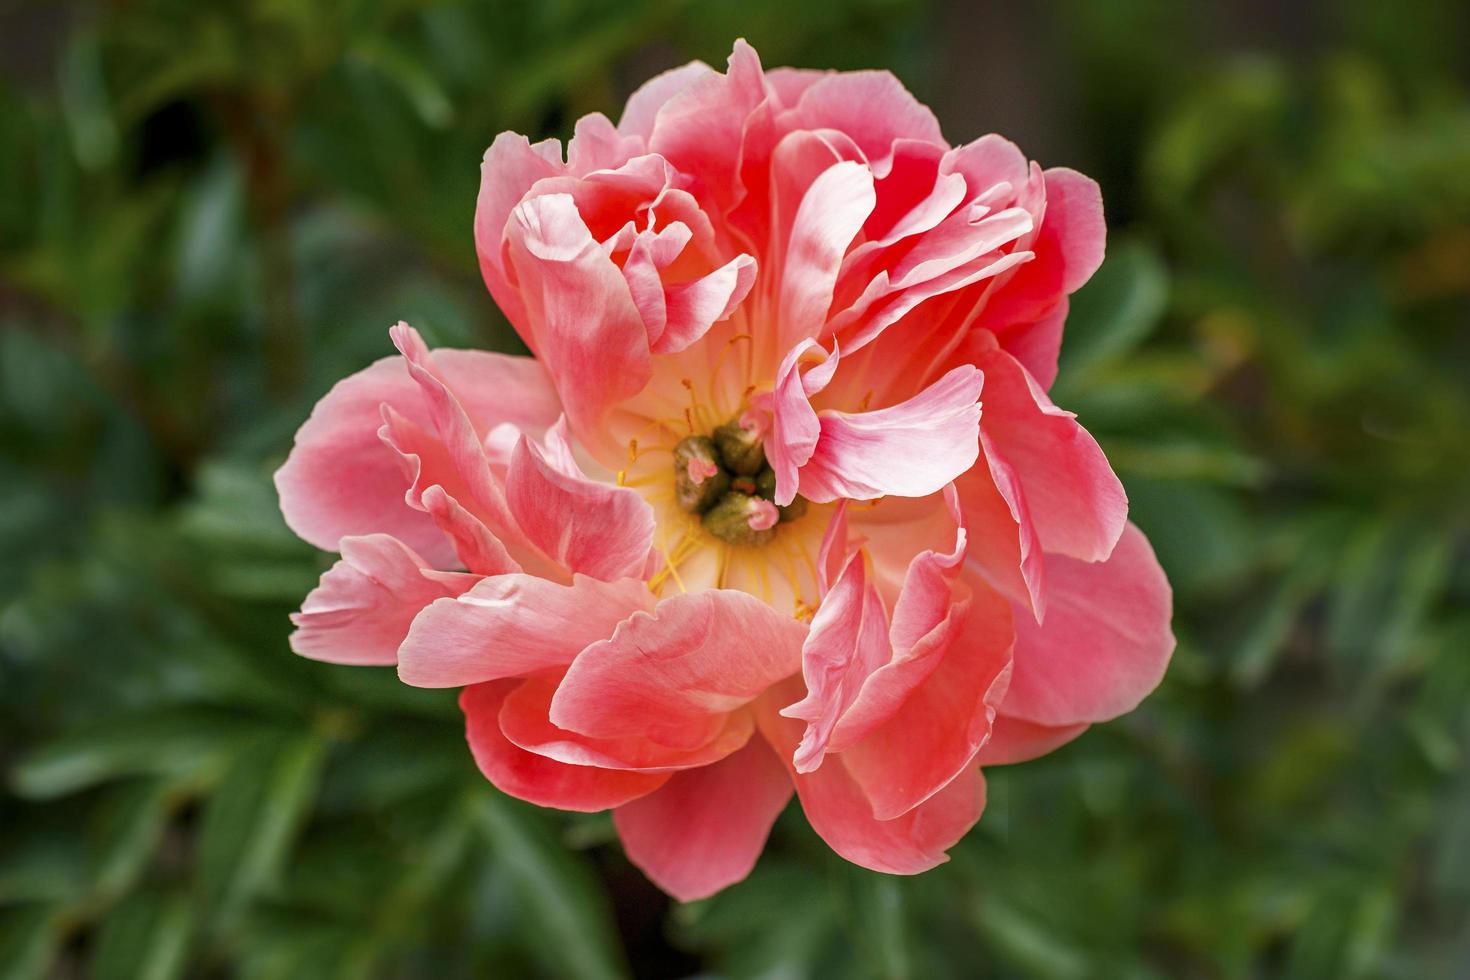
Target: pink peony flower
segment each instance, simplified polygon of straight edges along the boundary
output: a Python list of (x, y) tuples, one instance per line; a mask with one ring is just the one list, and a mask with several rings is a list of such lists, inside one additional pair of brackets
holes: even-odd
[(276, 479), (287, 523), (308, 542), (343, 554), (295, 616), (294, 650), (322, 661), (396, 666), (406, 684), (460, 688), (469, 746), (482, 772), (501, 790), (542, 806), (612, 812), (630, 859), (674, 897), (694, 900), (745, 877), (794, 790), (811, 825), (843, 858), (876, 870), (909, 875), (933, 867), (982, 814), (982, 767), (1033, 758), (1132, 708), (1158, 683), (1172, 652), (1170, 589), (1145, 538), (1127, 521), (1126, 495), (1093, 438), (1049, 397), (1068, 299), (1102, 261), (1105, 230), (1097, 185), (1070, 169), (1042, 169), (997, 135), (950, 147), (931, 113), (886, 72), (766, 71), (742, 41), (723, 75), (698, 62), (656, 77), (633, 94), (616, 126), (600, 114), (581, 118), (567, 147), (502, 133), (486, 153), (474, 229), (484, 280), (536, 358), (428, 348), (406, 324), (389, 331), (398, 353), (341, 382), (318, 403)]

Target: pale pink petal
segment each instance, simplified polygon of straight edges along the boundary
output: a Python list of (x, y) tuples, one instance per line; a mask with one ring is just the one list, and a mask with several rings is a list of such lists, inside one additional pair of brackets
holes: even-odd
[(611, 638), (588, 647), (573, 663), (557, 691), (550, 718), (559, 727), (601, 739), (640, 737), (674, 748), (689, 750), (711, 741), (725, 723), (725, 715), (745, 705), (773, 683), (800, 670), (800, 650), (806, 626), (747, 593), (720, 589), (674, 596), (660, 602), (652, 613), (637, 613), (619, 625)]
[(520, 564), (513, 559), (503, 544), (482, 521), (464, 508), (442, 486), (432, 485), (419, 494), (420, 503), (443, 533), (449, 538), (461, 563), (469, 571), (479, 575), (497, 575), (522, 571)]
[(505, 738), (498, 721), (503, 700), (519, 685), (517, 681), (498, 681), (467, 686), (460, 695), (460, 705), (466, 719), (466, 738), (476, 763), (487, 779), (501, 791), (536, 805), (583, 812), (594, 812), (618, 807), (654, 791), (668, 780), (667, 774), (634, 772), (564, 764), (520, 749)]
[(878, 592), (866, 580), (864, 555), (854, 552), (816, 612), (802, 650), (802, 672), (806, 687), (805, 698), (780, 710), (783, 716), (808, 722), (793, 758), (794, 769), (800, 773), (812, 772), (821, 765), (832, 734), (847, 709), (857, 698), (865, 680), (889, 659), (891, 653), (886, 612)]
[(452, 564), (455, 554), (429, 516), (408, 506), (403, 498), (409, 482), (396, 455), (379, 439), (383, 403), (398, 404), (422, 412), (417, 388), (400, 357), (385, 358), (337, 383), (317, 404), (297, 434), (292, 452), (274, 478), (286, 524), (301, 538), (323, 550), (336, 551), (342, 537), (382, 532), (402, 541), (437, 567)]
[(823, 412), (820, 417), (821, 434), (810, 460), (800, 469), (800, 494), (813, 501), (824, 502), (842, 498), (865, 500), (887, 495), (926, 496), (936, 492), (972, 466), (978, 458), (980, 407), (978, 402), (984, 377), (976, 368), (964, 364), (950, 371), (923, 391), (897, 406), (865, 413)]
[(980, 354), (975, 362), (985, 374), (984, 413), (982, 426), (1000, 458), (1008, 462), (1019, 479), (1038, 538), (1047, 553), (1059, 553), (1087, 561), (1105, 560), (1122, 531), (1127, 515), (1127, 496), (1096, 441), (1077, 423), (1075, 415), (1055, 406), (1036, 382), (1014, 358), (1002, 350), (993, 349)]
[(684, 744), (670, 745), (638, 733), (599, 737), (565, 729), (550, 721), (558, 681), (549, 677), (531, 677), (507, 698), (501, 710), (501, 729), (508, 739), (519, 747), (563, 763), (656, 772), (693, 768), (712, 764), (741, 749), (755, 731), (751, 712), (743, 709), (707, 718), (679, 733), (686, 737), (697, 728), (705, 740), (680, 739)]
[(660, 790), (618, 808), (612, 816), (628, 858), (662, 889), (680, 901), (688, 902), (703, 898), (745, 878), (754, 866), (773, 824), (793, 794), (791, 779), (763, 738), (753, 737), (737, 752), (709, 766), (676, 772)]
[(419, 687), (453, 687), (565, 667), (588, 645), (611, 636), (618, 623), (637, 611), (652, 608), (652, 599), (646, 587), (636, 579), (607, 583), (579, 575), (567, 586), (529, 575), (510, 574), (486, 578), (457, 598), (433, 603), (413, 623), (398, 658), (400, 680)]
[[(405, 503), (405, 493), (411, 481), (399, 456), (380, 439), (385, 403), (421, 428), (433, 428), (429, 409), (403, 358), (390, 356), (338, 383), (318, 404), (297, 434), (293, 451), (275, 477), (283, 514), (294, 532), (319, 548), (335, 551), (342, 536), (385, 533), (400, 539), (437, 567), (454, 564), (454, 553), (429, 516)], [(543, 370), (534, 360), (477, 351), (440, 350), (431, 355), (436, 372), (459, 393), (463, 409), (480, 425), (505, 420), (538, 434), (556, 420), (560, 406)]]
[(359, 665), (392, 665), (415, 616), (436, 599), (455, 596), (474, 585), (478, 576), (435, 571), (409, 547), (386, 534), (342, 538), (340, 543), (343, 558), (322, 576), (320, 584), (306, 598), (300, 611), (290, 617), (296, 628), (290, 638), (291, 649), (299, 655), (326, 662)]
[(741, 255), (702, 278), (668, 287), (665, 292), (667, 312), (667, 327), (652, 348), (655, 354), (675, 353), (685, 349), (704, 336), (712, 325), (729, 317), (748, 294), (756, 279), (756, 262), (750, 255)]
[(847, 771), (841, 754), (831, 756), (821, 768), (809, 774), (796, 774), (789, 761), (802, 734), (802, 722), (781, 717), (775, 709), (800, 694), (800, 682), (786, 682), (755, 703), (760, 730), (790, 770), (804, 811), (814, 831), (843, 858), (872, 870), (896, 874), (917, 874), (947, 861), (946, 853), (978, 820), (985, 804), (985, 785), (977, 766), (968, 769), (923, 803), (894, 820), (878, 821), (862, 788)]
[(827, 317), (843, 256), (871, 213), (876, 201), (873, 176), (865, 165), (846, 161), (834, 164), (819, 175), (802, 194), (783, 249), (778, 303), (779, 323), (774, 325), (783, 346), (818, 336)]
[(613, 404), (640, 391), (651, 376), (647, 331), (622, 273), (592, 236), (569, 194), (549, 194), (530, 199), (515, 207), (508, 229), (510, 255), (535, 338), (534, 349), (555, 382), (578, 440), (596, 452), (614, 456), (625, 447), (607, 445), (601, 417)]
[[(841, 358), (836, 348), (828, 355), (814, 340), (808, 339), (796, 344), (785, 356), (777, 372), (774, 390), (770, 397), (771, 431), (765, 442), (766, 456), (776, 476), (775, 502), (782, 506), (789, 505), (796, 495), (799, 479), (799, 469), (810, 460), (820, 436), (820, 421), (809, 399), (822, 390), (831, 380)], [(802, 373), (803, 356), (815, 350), (824, 360)]]
[(608, 581), (641, 574), (646, 565), (656, 527), (652, 509), (635, 490), (568, 474), (550, 463), (541, 448), (523, 437), (513, 452), (504, 490), (508, 505), (526, 538), (564, 568)]
[(585, 174), (596, 169), (614, 169), (645, 150), (644, 140), (639, 136), (621, 134), (602, 113), (593, 113), (579, 118), (575, 125), (573, 138), (569, 141), (566, 152), (568, 169), (577, 174)]
[(1063, 726), (1108, 720), (1133, 709), (1160, 682), (1175, 644), (1170, 625), (1172, 602), (1170, 587), (1144, 535), (1129, 523), (1110, 557), (1104, 562), (1088, 563), (1060, 556), (1048, 557), (1048, 611), (1043, 626), (1023, 616), (1016, 617), (1015, 668), (1002, 710), (1009, 716), (1049, 726)]
[(534, 353), (537, 349), (533, 333), (527, 319), (520, 292), (508, 279), (505, 239), (507, 221), (513, 208), (538, 180), (564, 173), (559, 142), (552, 139), (533, 145), (524, 136), (510, 132), (501, 132), (486, 151), (481, 167), (481, 181), (474, 220), (474, 237), (482, 276), (496, 303)]
[(646, 140), (651, 136), (658, 113), (667, 102), (699, 80), (715, 74), (714, 70), (701, 61), (692, 61), (684, 65), (664, 72), (643, 83), (629, 98), (618, 123), (619, 132), (639, 136)]
[(1004, 765), (1029, 761), (1049, 753), (1073, 740), (1088, 729), (1087, 723), (1055, 727), (1045, 726), (1011, 717), (1001, 713), (992, 721), (990, 738), (980, 749), (976, 759), (981, 766)]

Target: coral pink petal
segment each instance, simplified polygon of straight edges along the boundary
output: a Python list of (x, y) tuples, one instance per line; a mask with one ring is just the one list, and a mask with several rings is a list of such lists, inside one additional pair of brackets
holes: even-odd
[(756, 262), (750, 255), (740, 255), (702, 278), (667, 288), (665, 294), (667, 321), (664, 331), (653, 346), (654, 354), (676, 353), (683, 350), (702, 338), (712, 325), (729, 317), (748, 294), (756, 278)]
[(811, 458), (799, 473), (799, 492), (812, 501), (825, 502), (843, 498), (865, 500), (887, 495), (919, 497), (935, 493), (974, 465), (979, 455), (980, 394), (984, 376), (972, 366), (960, 365), (910, 399), (892, 407), (864, 413), (824, 412), (820, 417), (821, 434)]
[(718, 589), (666, 598), (650, 613), (637, 613), (619, 625), (611, 638), (588, 647), (571, 665), (555, 696), (549, 717), (557, 726), (595, 738), (646, 738), (666, 746), (689, 750), (709, 742), (720, 730), (727, 714), (745, 705), (773, 683), (800, 670), (800, 650), (806, 626), (744, 592)]
[[(855, 162), (842, 161), (823, 171), (801, 195), (784, 248), (779, 291), (779, 342), (792, 345), (818, 335), (828, 315), (843, 255), (860, 231), (876, 204), (873, 176), (867, 167)], [(798, 192), (790, 189), (785, 196), (796, 197)]]
[(875, 169), (886, 175), (894, 142), (900, 138), (939, 144), (944, 143), (940, 126), (932, 111), (912, 96), (898, 79), (887, 71), (857, 71), (831, 74), (817, 81), (803, 92), (792, 114), (803, 129), (834, 129), (854, 139), (868, 159), (875, 162)]
[(699, 900), (745, 878), (757, 862), (772, 825), (794, 793), (789, 774), (762, 737), (752, 737), (741, 750), (709, 766), (677, 772), (658, 791), (615, 809), (613, 819), (629, 859), (664, 891), (683, 902)]
[(982, 423), (980, 438), (985, 465), (977, 465), (957, 479), (956, 484), (968, 522), (974, 529), (966, 560), (988, 583), (1040, 621), (1045, 610), (1045, 559), (1019, 480), (1010, 464), (998, 454)]
[(501, 791), (536, 805), (574, 811), (595, 812), (618, 807), (657, 790), (668, 781), (667, 774), (634, 772), (564, 764), (520, 749), (505, 738), (498, 720), (504, 699), (519, 685), (517, 681), (496, 681), (465, 687), (459, 699), (466, 723), (466, 738), (476, 763), (487, 779)]
[(664, 72), (643, 83), (628, 99), (618, 123), (619, 132), (642, 137), (645, 141), (651, 136), (658, 113), (668, 101), (698, 81), (716, 74), (709, 66), (700, 61), (693, 61), (682, 66)]
[(579, 575), (567, 586), (529, 575), (510, 574), (483, 579), (465, 594), (429, 605), (412, 625), (399, 656), (399, 676), (404, 682), (421, 687), (454, 687), (567, 666), (588, 645), (611, 636), (618, 623), (637, 611), (652, 608), (652, 599), (643, 583), (632, 579), (609, 583)]
[(686, 725), (679, 734), (687, 736), (697, 731), (705, 737), (699, 744), (670, 745), (639, 734), (623, 734), (610, 737), (595, 737), (562, 728), (550, 720), (558, 682), (553, 678), (542, 676), (529, 679), (508, 697), (501, 711), (501, 729), (508, 739), (523, 749), (569, 764), (647, 771), (669, 771), (710, 765), (740, 749), (750, 738), (755, 726), (750, 711), (742, 710), (709, 717), (693, 725)]
[(630, 576), (640, 576), (646, 565), (656, 527), (652, 509), (636, 491), (570, 474), (552, 464), (542, 449), (523, 437), (513, 450), (504, 493), (510, 509), (526, 538), (553, 560), (570, 571), (609, 581)]
[(337, 383), (317, 404), (298, 433), (291, 453), (274, 478), (286, 524), (301, 538), (323, 550), (337, 551), (341, 537), (382, 532), (399, 539), (437, 566), (452, 564), (454, 553), (429, 516), (405, 504), (404, 493), (409, 484), (398, 458), (378, 437), (383, 404), (399, 404), (424, 417), (417, 388), (400, 357), (389, 357)]
[[(799, 479), (799, 469), (810, 460), (821, 434), (820, 420), (810, 403), (810, 397), (822, 390), (831, 379), (840, 360), (836, 347), (829, 356), (814, 340), (806, 339), (794, 345), (784, 358), (777, 372), (774, 391), (771, 396), (772, 429), (765, 443), (765, 451), (776, 478), (775, 502), (781, 506), (789, 505), (796, 495)], [(821, 363), (802, 374), (802, 358), (810, 351), (816, 351), (825, 358)]]
[[(867, 729), (859, 741), (842, 749), (841, 754), (851, 778), (861, 786), (876, 819), (893, 819), (916, 808), (973, 767), (978, 750), (988, 740), (997, 708), (1005, 696), (1011, 665), (1012, 630), (1005, 600), (984, 589), (967, 602), (954, 606), (947, 617), (920, 642), (908, 662), (931, 658), (935, 663), (915, 686), (888, 685), (901, 690), (902, 698), (891, 711), (873, 712), (882, 722)], [(864, 706), (861, 702), (849, 716), (858, 715)]]
[(1161, 681), (1175, 644), (1170, 625), (1172, 602), (1170, 587), (1144, 535), (1129, 523), (1112, 554), (1105, 562), (1088, 563), (1059, 556), (1048, 556), (1048, 609), (1044, 624), (1039, 626), (1024, 616), (1016, 616), (1015, 668), (1003, 710), (1009, 716), (1053, 727), (1108, 720), (1133, 709)]
[(1033, 378), (1010, 354), (996, 348), (981, 353), (976, 362), (985, 374), (984, 415), (982, 425), (1000, 457), (1015, 470), (1039, 540), (1047, 553), (1058, 553), (1086, 561), (1105, 560), (1121, 533), (1127, 516), (1127, 496), (1099, 446), (1070, 413), (1055, 406)]
[(435, 571), (407, 545), (385, 534), (341, 538), (342, 559), (322, 576), (319, 586), (307, 595), (300, 611), (290, 617), (297, 628), (290, 638), (291, 648), (301, 656), (332, 663), (360, 665), (391, 665), (397, 661), (397, 652), (415, 616), (436, 599), (455, 596), (474, 585), (478, 576)]
[(481, 167), (481, 180), (474, 219), (474, 237), (482, 276), (496, 303), (534, 353), (536, 346), (519, 292), (508, 277), (505, 250), (506, 225), (511, 211), (537, 181), (564, 173), (559, 140), (549, 140), (533, 145), (524, 136), (510, 132), (501, 132), (484, 155)]
[(512, 264), (535, 336), (532, 346), (554, 380), (575, 434), (594, 451), (614, 456), (624, 447), (603, 445), (605, 434), (600, 420), (611, 405), (640, 391), (652, 375), (647, 330), (622, 272), (591, 235), (570, 194), (555, 193), (531, 198), (516, 206), (507, 229)]
[(985, 804), (985, 785), (977, 766), (967, 769), (919, 806), (892, 820), (876, 820), (863, 789), (848, 772), (840, 754), (830, 757), (822, 767), (809, 774), (796, 774), (789, 761), (802, 734), (802, 723), (781, 717), (775, 709), (800, 694), (800, 683), (786, 682), (756, 703), (759, 728), (791, 771), (802, 806), (811, 826), (841, 857), (872, 870), (896, 874), (918, 874), (947, 861), (946, 852), (978, 821)]
[(1049, 753), (1075, 739), (1089, 727), (1086, 723), (1064, 726), (1046, 726), (998, 714), (992, 723), (990, 738), (979, 750), (977, 760), (981, 766), (1004, 765), (1029, 761)]
[(854, 553), (817, 610), (802, 650), (802, 672), (807, 692), (803, 699), (782, 709), (783, 716), (808, 722), (792, 761), (797, 772), (811, 772), (820, 766), (833, 732), (846, 711), (859, 694), (865, 680), (890, 659), (889, 622), (878, 591), (867, 582), (864, 555)]
[(512, 558), (502, 542), (491, 532), (481, 520), (470, 513), (440, 485), (432, 485), (420, 493), (420, 502), (435, 523), (452, 543), (456, 554), (467, 570), (478, 575), (496, 575), (522, 571), (521, 565)]

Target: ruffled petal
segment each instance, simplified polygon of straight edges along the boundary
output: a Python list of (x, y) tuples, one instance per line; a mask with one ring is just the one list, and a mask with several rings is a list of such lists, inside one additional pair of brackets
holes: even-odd
[(536, 805), (581, 812), (595, 812), (621, 806), (656, 790), (668, 780), (668, 774), (634, 772), (565, 764), (522, 750), (506, 739), (500, 728), (499, 717), (504, 699), (518, 686), (516, 681), (498, 681), (467, 686), (458, 699), (466, 720), (466, 738), (477, 765), (488, 780), (501, 791)]
[(1172, 606), (1171, 589), (1144, 535), (1130, 522), (1108, 560), (1092, 564), (1059, 556), (1048, 556), (1048, 609), (1044, 624), (1038, 625), (1025, 616), (1016, 617), (1015, 668), (1002, 711), (1008, 716), (1048, 726), (1064, 726), (1108, 720), (1133, 709), (1161, 681), (1175, 644), (1170, 625)]
[(806, 626), (746, 593), (717, 589), (673, 596), (660, 602), (652, 613), (637, 613), (619, 625), (611, 638), (588, 647), (570, 667), (555, 696), (549, 717), (559, 727), (598, 739), (643, 737), (673, 748), (692, 749), (710, 742), (725, 725), (725, 716), (748, 703), (773, 683), (800, 669), (800, 649)]
[(820, 417), (821, 434), (811, 458), (800, 471), (800, 494), (813, 501), (826, 502), (842, 498), (864, 500), (889, 495), (920, 497), (935, 493), (975, 464), (979, 454), (980, 406), (978, 402), (984, 377), (972, 366), (960, 365), (915, 396), (889, 408), (863, 413), (823, 412)]
[(432, 604), (412, 623), (398, 659), (400, 680), (419, 687), (454, 687), (566, 667), (586, 646), (611, 636), (618, 623), (634, 613), (653, 607), (648, 589), (638, 580), (605, 582), (579, 575), (567, 586), (526, 574), (508, 574), (483, 579), (462, 595)]
[(892, 820), (876, 820), (863, 789), (848, 772), (841, 754), (832, 756), (821, 768), (809, 774), (796, 774), (790, 760), (802, 735), (802, 722), (781, 717), (776, 709), (800, 694), (800, 683), (786, 682), (756, 703), (758, 727), (791, 772), (802, 807), (812, 827), (841, 857), (872, 870), (896, 874), (917, 874), (947, 861), (946, 853), (978, 820), (985, 804), (985, 784), (977, 766), (968, 769), (920, 805)]
[(506, 499), (522, 534), (546, 555), (566, 569), (608, 581), (641, 576), (647, 564), (656, 525), (652, 509), (635, 490), (591, 480), (552, 465), (543, 449), (523, 437), (514, 449), (505, 486)]
[(426, 606), (440, 598), (456, 596), (475, 584), (479, 576), (436, 571), (405, 544), (385, 534), (343, 538), (340, 542), (342, 557), (321, 579), (319, 586), (307, 595), (300, 611), (290, 617), (296, 628), (290, 638), (291, 649), (299, 655), (331, 663), (359, 665), (393, 665), (397, 660), (397, 652), (415, 616)]
[(1031, 375), (1007, 352), (993, 348), (979, 354), (976, 362), (985, 375), (984, 416), (981, 424), (1000, 458), (1011, 466), (1019, 480), (1036, 533), (1045, 551), (1088, 561), (1099, 561), (1108, 557), (1126, 522), (1128, 498), (1099, 446), (1072, 414), (1054, 405)]
[(709, 766), (676, 772), (660, 790), (618, 808), (612, 816), (628, 858), (664, 891), (683, 902), (699, 900), (745, 878), (754, 866), (774, 822), (793, 794), (793, 785), (782, 764), (762, 738), (754, 737), (741, 750)]

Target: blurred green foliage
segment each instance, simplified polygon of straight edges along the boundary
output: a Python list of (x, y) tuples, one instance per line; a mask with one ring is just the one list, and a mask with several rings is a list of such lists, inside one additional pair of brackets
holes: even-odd
[[(1159, 0), (1065, 1), (994, 15), (916, 0), (708, 3), (657, 0), (429, 3), (418, 0), (122, 0), (0, 6), (0, 652), (0, 976), (328, 978), (378, 976), (1085, 977), (1450, 977), (1470, 970), (1470, 8), (1459, 2), (1178, 5)], [(405, 317), (440, 345), (519, 348), (478, 281), (469, 230), (480, 153), (499, 129), (565, 135), (577, 114), (615, 108), (640, 78), (696, 55), (716, 64), (743, 33), (771, 64), (894, 67), (924, 99), (979, 119), (1029, 120), (1027, 138), (1102, 179), (1113, 226), (1109, 261), (1075, 301), (1057, 396), (1102, 439), (1175, 585), (1179, 650), (1164, 687), (1139, 710), (1042, 761), (991, 773), (991, 810), (943, 868), (911, 880), (868, 874), (836, 860), (790, 810), (751, 880), (707, 902), (672, 908), (620, 856), (607, 818), (542, 813), (497, 794), (472, 769), (452, 693), (403, 688), (391, 673), (311, 664), (288, 653), (286, 616), (327, 564), (281, 523), (269, 479), (315, 396), (387, 350), (386, 325)], [(1039, 116), (1011, 108), (1033, 86)]]

